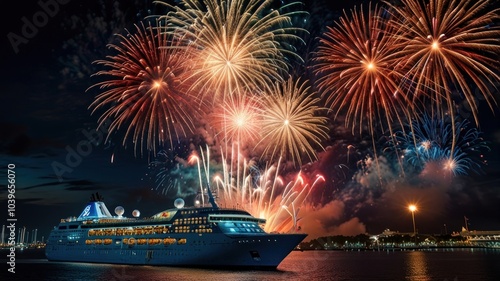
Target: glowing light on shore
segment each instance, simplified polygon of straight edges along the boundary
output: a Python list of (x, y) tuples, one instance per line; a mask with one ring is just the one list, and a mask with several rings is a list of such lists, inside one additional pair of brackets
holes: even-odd
[(408, 206), (408, 208), (410, 211), (411, 212), (415, 212), (417, 209), (416, 205), (412, 204)]

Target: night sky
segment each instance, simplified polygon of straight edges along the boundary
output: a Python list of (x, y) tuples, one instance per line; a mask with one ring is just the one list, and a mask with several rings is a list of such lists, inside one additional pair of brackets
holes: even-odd
[[(42, 10), (37, 1), (15, 1), (18, 7), (4, 11), (2, 29), (2, 90), (0, 96), (0, 178), (4, 188), (7, 180), (7, 164), (15, 164), (16, 186), (16, 215), (18, 228), (24, 226), (29, 230), (38, 229), (38, 239), (47, 238), (50, 230), (62, 218), (79, 215), (93, 192), (99, 192), (112, 213), (116, 206), (121, 205), (128, 216), (136, 208), (146, 217), (173, 206), (174, 196), (161, 194), (149, 177), (152, 155), (135, 155), (132, 147), (123, 147), (119, 138), (104, 143), (105, 135), (96, 131), (98, 114), (92, 115), (88, 108), (97, 91), (86, 90), (98, 80), (90, 75), (100, 69), (91, 62), (107, 55), (106, 44), (113, 39), (112, 33), (121, 32), (143, 18), (157, 11), (152, 1), (95, 1), (90, 5), (83, 1), (73, 0), (59, 6), (43, 25), (29, 32), (29, 38), (15, 46), (9, 40), (8, 33), (21, 34), (25, 20)], [(412, 231), (411, 216), (407, 209), (408, 203), (418, 203), (419, 209), (415, 218), (420, 233), (442, 233), (445, 223), (448, 232), (459, 231), (464, 224), (464, 215), (469, 219), (469, 229), (486, 230), (500, 230), (500, 113), (496, 107), (493, 113), (485, 104), (481, 104), (480, 128), (491, 149), (486, 156), (488, 163), (479, 174), (421, 182), (405, 182), (390, 174), (387, 185), (376, 188), (364, 185), (356, 172), (356, 161), (364, 158), (370, 146), (365, 138), (350, 134), (350, 128), (342, 128), (343, 121), (336, 121), (330, 142), (325, 144), (328, 149), (319, 153), (319, 161), (303, 165), (306, 172), (319, 171), (327, 178), (327, 185), (313, 192), (311, 198), (318, 205), (305, 209), (301, 216), (302, 230), (311, 234), (310, 238), (326, 235), (370, 233), (375, 234), (387, 229), (408, 232)], [(343, 8), (349, 9), (361, 1), (342, 1), (343, 5), (317, 3), (308, 2), (306, 7), (312, 11), (314, 24), (320, 25), (314, 30), (319, 33), (338, 16)], [(1, 224), (7, 224), (7, 192), (3, 187), (0, 192)], [(186, 159), (190, 140), (182, 142), (180, 149), (173, 154)], [(350, 164), (344, 162), (349, 144), (356, 148), (351, 154)], [(350, 170), (346, 173), (336, 168), (345, 163)], [(89, 136), (99, 141), (89, 143)]]

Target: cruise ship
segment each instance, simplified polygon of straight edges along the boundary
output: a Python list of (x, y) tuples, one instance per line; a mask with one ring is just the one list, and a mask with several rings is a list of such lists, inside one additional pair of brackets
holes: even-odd
[(192, 207), (185, 207), (182, 199), (176, 199), (175, 208), (164, 210), (150, 217), (140, 218), (140, 212), (135, 210), (131, 218), (123, 217), (124, 209), (118, 206), (113, 217), (98, 193), (94, 194), (79, 216), (62, 220), (50, 233), (45, 250), (48, 261), (63, 261), (119, 264), (170, 266), (269, 269), (275, 269), (282, 261), (307, 235), (302, 233), (283, 234), (279, 233), (268, 233), (263, 230), (264, 219), (254, 217), (247, 212), (242, 210), (219, 208), (209, 191), (209, 201), (212, 206)]

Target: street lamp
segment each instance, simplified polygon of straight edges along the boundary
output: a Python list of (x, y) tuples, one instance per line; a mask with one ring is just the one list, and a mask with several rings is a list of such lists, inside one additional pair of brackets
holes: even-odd
[(415, 218), (414, 214), (417, 209), (416, 205), (412, 204), (408, 206), (408, 208), (410, 211), (412, 215), (413, 227), (413, 231), (415, 238), (415, 245), (416, 243), (416, 231)]

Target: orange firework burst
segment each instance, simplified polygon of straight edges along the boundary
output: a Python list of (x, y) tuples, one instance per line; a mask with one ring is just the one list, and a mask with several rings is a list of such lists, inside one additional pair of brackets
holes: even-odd
[(221, 141), (228, 143), (235, 142), (241, 143), (243, 145), (246, 143), (252, 143), (258, 140), (260, 127), (259, 118), (260, 107), (259, 98), (255, 96), (234, 95), (229, 97), (222, 103), (216, 107), (216, 111), (212, 114), (210, 122), (217, 133), (222, 135)]
[(106, 75), (107, 79), (90, 87), (98, 87), (104, 91), (98, 95), (91, 105), (92, 113), (99, 109), (110, 106), (99, 118), (99, 126), (103, 126), (107, 122), (109, 135), (122, 127), (127, 126), (123, 142), (124, 146), (127, 139), (131, 134), (135, 150), (140, 143), (142, 153), (144, 144), (148, 150), (155, 150), (158, 145), (162, 145), (168, 141), (173, 147), (173, 139), (185, 136), (195, 128), (192, 118), (193, 113), (198, 111), (193, 107), (195, 97), (186, 94), (187, 85), (185, 85), (186, 67), (189, 60), (189, 52), (175, 47), (177, 43), (170, 40), (166, 34), (161, 32), (159, 27), (138, 25), (134, 34), (127, 31), (128, 35), (118, 35), (120, 42), (108, 46), (118, 54), (95, 62), (110, 68), (98, 72), (94, 75)]
[[(281, 41), (288, 40), (302, 41), (297, 35), (299, 29), (291, 26), (290, 16), (295, 12), (281, 14), (279, 10), (270, 9), (271, 0), (250, 0), (246, 1), (238, 0), (229, 1), (209, 0), (194, 0), (190, 1), (181, 1), (180, 5), (171, 8), (175, 10), (165, 16), (169, 24), (170, 32), (183, 38), (189, 38), (189, 43), (197, 49), (192, 75), (194, 81), (191, 90), (198, 92), (204, 96), (211, 95), (215, 98), (262, 89), (276, 81), (280, 81), (287, 72), (289, 66), (284, 59), (285, 55), (299, 56), (292, 51), (285, 48)], [(291, 3), (287, 8), (296, 3)]]
[(398, 6), (388, 3), (393, 9), (396, 16), (392, 22), (401, 33), (400, 35), (405, 42), (404, 47), (394, 46), (393, 50), (405, 59), (405, 66), (409, 71), (406, 78), (412, 82), (416, 94), (415, 98), (421, 97), (428, 100), (436, 105), (435, 109), (453, 116), (453, 100), (452, 93), (455, 89), (461, 92), (461, 97), (469, 103), (477, 123), (477, 98), (474, 93), (477, 88), (491, 108), (495, 101), (492, 91), (500, 78), (498, 70), (500, 51), (500, 29), (492, 24), (499, 19), (499, 8), (491, 9), (492, 1), (488, 0), (402, 0), (402, 5)]
[[(500, 28), (494, 24), (499, 20), (499, 9), (493, 6), (493, 1), (487, 0), (402, 0), (402, 6), (389, 4), (393, 9), (396, 16), (392, 23), (401, 32), (400, 36), (405, 42), (404, 47), (394, 46), (393, 50), (400, 56), (405, 58), (405, 68), (409, 69), (407, 76), (415, 93), (415, 100), (419, 99), (431, 105), (437, 113), (443, 115), (455, 116), (454, 110), (456, 99), (465, 100), (472, 110), (473, 116), (478, 124), (478, 99), (484, 99), (493, 111), (496, 101), (492, 91), (497, 91), (496, 86), (500, 80), (498, 72), (500, 49)], [(454, 91), (458, 91), (459, 95), (454, 97)], [(455, 129), (454, 122), (452, 118), (452, 128)], [(456, 142), (454, 138), (452, 148)]]
[(373, 10), (371, 4), (366, 12), (362, 7), (358, 10), (351, 10), (351, 14), (344, 13), (334, 28), (328, 26), (328, 30), (320, 40), (320, 45), (314, 57), (316, 65), (313, 71), (318, 77), (318, 85), (330, 106), (335, 113), (335, 117), (345, 110), (346, 116), (346, 126), (352, 125), (352, 131), (358, 125), (361, 134), (364, 123), (368, 122), (369, 131), (373, 136), (375, 123), (385, 124), (391, 130), (391, 124), (396, 121), (400, 124), (413, 115), (413, 105), (410, 101), (400, 83), (405, 74), (403, 70), (398, 67), (398, 57), (393, 54), (389, 47), (401, 44), (401, 40), (394, 34), (395, 29), (388, 25), (388, 15), (385, 10), (376, 5)]
[[(268, 156), (271, 162), (279, 158), (290, 159), (301, 165), (302, 163), (301, 157), (307, 155), (311, 161), (316, 159), (316, 148), (323, 148), (320, 142), (328, 137), (328, 129), (325, 125), (327, 118), (320, 115), (322, 108), (318, 106), (319, 98), (314, 98), (315, 93), (310, 91), (311, 87), (307, 85), (308, 81), (301, 82), (290, 79), (282, 83), (275, 83), (272, 92), (266, 95), (262, 96), (262, 105), (264, 109), (261, 114), (261, 132), (262, 138), (258, 145), (262, 143), (265, 146), (263, 155)], [(317, 146), (315, 149), (313, 145)]]

